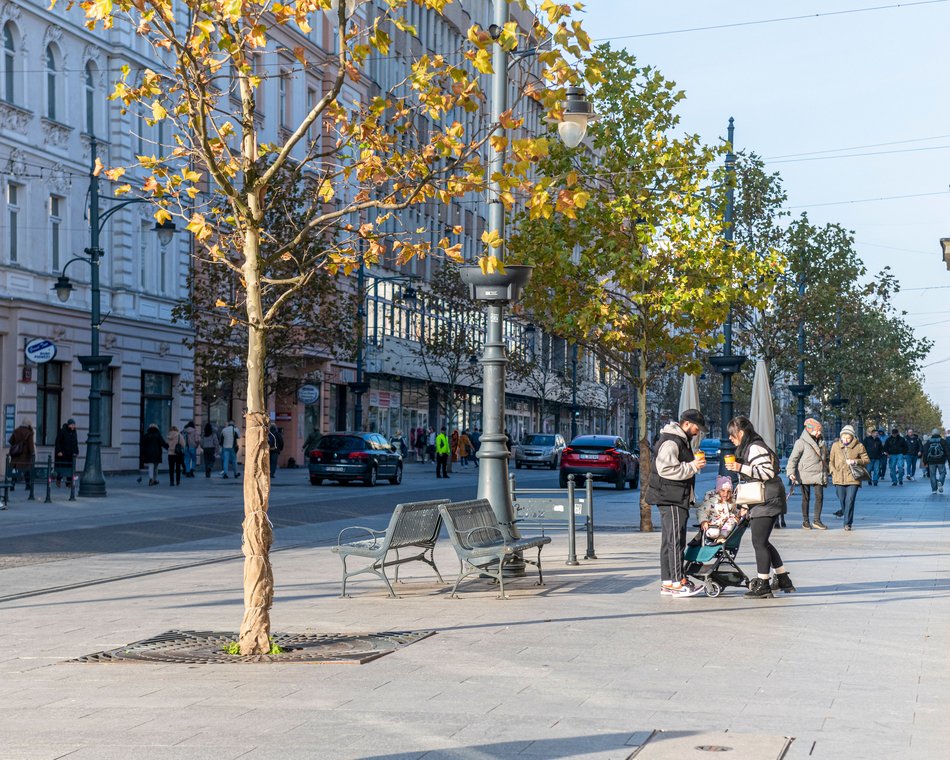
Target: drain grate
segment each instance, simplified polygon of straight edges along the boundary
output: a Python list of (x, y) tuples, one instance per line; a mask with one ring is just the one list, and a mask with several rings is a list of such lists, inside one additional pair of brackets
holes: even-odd
[(86, 655), (67, 662), (80, 663), (125, 663), (140, 662), (198, 664), (291, 663), (304, 664), (324, 664), (339, 663), (364, 664), (433, 635), (433, 631), (413, 631), (345, 634), (341, 633), (301, 634), (274, 633), (271, 638), (285, 651), (278, 655), (230, 655), (222, 651), (224, 646), (239, 639), (237, 633), (227, 632), (171, 630), (153, 637), (118, 648)]

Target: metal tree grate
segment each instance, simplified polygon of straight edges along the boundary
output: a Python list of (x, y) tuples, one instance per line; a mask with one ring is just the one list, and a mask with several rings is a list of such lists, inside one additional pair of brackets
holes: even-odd
[(228, 644), (238, 640), (238, 634), (229, 632), (193, 631), (172, 630), (153, 637), (114, 649), (86, 655), (67, 662), (80, 663), (122, 663), (141, 662), (199, 664), (292, 663), (301, 664), (321, 664), (340, 663), (363, 664), (433, 635), (433, 631), (384, 632), (359, 634), (298, 634), (276, 633), (272, 635), (273, 642), (284, 650), (280, 654), (243, 656), (227, 654), (223, 650)]

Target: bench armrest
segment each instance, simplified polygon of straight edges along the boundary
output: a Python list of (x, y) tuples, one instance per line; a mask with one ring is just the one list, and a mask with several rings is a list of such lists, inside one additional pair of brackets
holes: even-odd
[(459, 534), (460, 541), (467, 549), (483, 548), (480, 546), (475, 546), (469, 541), (469, 537), (474, 533), (481, 531), (494, 531), (502, 542), (504, 542), (505, 534), (500, 528), (493, 526), (486, 526), (482, 527), (477, 527)]
[(366, 535), (363, 539), (376, 539), (380, 536), (385, 536), (386, 531), (375, 530), (364, 526), (350, 526), (341, 530), (338, 536), (338, 541), (337, 545), (340, 546), (344, 543), (343, 539), (345, 534), (349, 531), (363, 531)]

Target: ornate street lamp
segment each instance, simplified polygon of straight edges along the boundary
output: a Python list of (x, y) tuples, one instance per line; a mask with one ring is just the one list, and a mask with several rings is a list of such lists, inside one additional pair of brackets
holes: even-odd
[[(66, 263), (52, 288), (61, 302), (67, 302), (74, 288), (65, 271), (73, 262), (84, 262), (90, 266), (91, 316), (90, 355), (78, 357), (83, 370), (90, 372), (91, 378), (89, 396), (89, 425), (86, 454), (79, 489), (79, 496), (105, 497), (107, 492), (101, 462), (101, 373), (105, 371), (113, 358), (99, 353), (99, 329), (103, 321), (100, 312), (101, 297), (99, 264), (104, 253), (99, 244), (100, 236), (105, 224), (114, 213), (130, 205), (151, 202), (144, 198), (132, 198), (118, 202), (102, 214), (99, 209), (100, 195), (96, 169), (97, 149), (96, 139), (91, 140), (91, 155), (92, 167), (89, 174), (89, 192), (90, 246), (84, 250), (85, 256), (74, 257)], [(177, 230), (173, 222), (168, 220), (154, 227), (162, 244), (167, 245)], [(110, 200), (118, 200), (109, 196), (104, 197)]]

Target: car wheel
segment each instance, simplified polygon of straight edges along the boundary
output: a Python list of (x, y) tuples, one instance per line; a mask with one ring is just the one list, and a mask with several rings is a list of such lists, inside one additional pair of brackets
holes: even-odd
[(310, 481), (311, 485), (318, 486), (322, 485), (323, 481), (323, 478), (311, 476)]
[(560, 488), (567, 488), (568, 482), (567, 476), (565, 473), (561, 472), (559, 476), (559, 484)]
[(364, 479), (364, 484), (369, 487), (374, 487), (377, 483), (378, 473), (376, 465), (372, 465), (368, 475)]
[(615, 482), (615, 486), (617, 490), (625, 490), (627, 483), (624, 472), (620, 472)]
[(638, 489), (639, 487), (639, 480), (640, 482), (639, 472), (637, 472), (637, 473), (631, 482), (631, 488), (634, 489)]
[(403, 466), (398, 464), (395, 474), (388, 481), (393, 485), (397, 485), (401, 484), (403, 475)]

